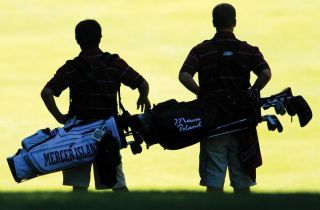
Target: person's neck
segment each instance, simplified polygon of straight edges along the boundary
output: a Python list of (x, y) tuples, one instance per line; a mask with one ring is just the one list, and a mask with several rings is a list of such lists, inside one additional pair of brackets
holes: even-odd
[(81, 51), (84, 52), (90, 52), (100, 50), (99, 45), (98, 47), (88, 48), (81, 48)]
[(217, 34), (219, 32), (228, 32), (233, 33), (234, 29), (233, 27), (231, 28), (218, 29), (216, 30)]

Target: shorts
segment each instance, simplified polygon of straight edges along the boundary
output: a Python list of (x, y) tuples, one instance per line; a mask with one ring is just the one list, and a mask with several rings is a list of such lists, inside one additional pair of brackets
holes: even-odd
[[(94, 172), (95, 188), (99, 190), (100, 189), (110, 189), (110, 187), (108, 187), (100, 183), (99, 173), (97, 171), (95, 163), (88, 163), (81, 166), (65, 170), (62, 171), (63, 175), (63, 185), (71, 186), (84, 187), (88, 188), (90, 183), (91, 167), (93, 165)], [(112, 189), (116, 189), (126, 187), (125, 177), (122, 168), (122, 163), (120, 163), (117, 168), (117, 180), (116, 184), (112, 187)]]
[(199, 170), (200, 178), (200, 185), (210, 187), (223, 188), (225, 180), (227, 168), (228, 168), (230, 181), (230, 185), (234, 188), (240, 189), (252, 186), (256, 184), (250, 177), (246, 172), (242, 162), (240, 161), (239, 154), (237, 133), (228, 134), (219, 136), (200, 142)]

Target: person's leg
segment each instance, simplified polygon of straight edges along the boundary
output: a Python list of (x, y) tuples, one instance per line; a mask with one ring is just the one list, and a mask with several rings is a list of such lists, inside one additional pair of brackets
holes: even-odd
[(129, 192), (129, 191), (126, 185), (125, 176), (123, 172), (122, 163), (122, 161), (117, 167), (117, 183), (113, 186), (112, 190), (115, 192)]
[(200, 185), (207, 187), (207, 192), (223, 192), (223, 188), (226, 174), (227, 164), (227, 145), (223, 138), (219, 137), (214, 138), (200, 142), (200, 155), (199, 157), (200, 161), (199, 168), (199, 172), (201, 180), (200, 181)]
[(234, 193), (241, 194), (247, 194), (251, 193), (251, 191), (250, 187), (245, 187), (241, 188), (234, 188)]
[[(112, 191), (117, 192), (127, 192), (129, 191), (126, 185), (125, 176), (123, 172), (122, 165), (121, 161), (120, 163), (117, 167), (117, 177), (116, 175), (117, 180), (116, 184), (112, 187)], [(95, 188), (98, 190), (111, 189), (100, 183), (100, 177), (96, 167), (96, 165), (94, 162), (94, 172), (95, 184)]]
[(90, 181), (91, 163), (87, 163), (89, 164), (84, 164), (80, 166), (73, 168), (67, 169), (62, 171), (63, 177), (63, 185), (70, 186), (72, 186), (74, 192), (82, 192), (87, 191), (90, 183)]
[(74, 186), (73, 187), (73, 192), (87, 192), (88, 191), (88, 187)]
[(129, 192), (129, 188), (128, 190), (127, 186), (122, 186), (124, 187), (112, 188), (113, 193), (114, 192)]
[(223, 186), (222, 188), (220, 187), (207, 187), (206, 191), (208, 192), (217, 193), (223, 193)]
[(246, 170), (244, 166), (239, 157), (239, 149), (238, 143), (239, 139), (237, 137), (236, 132), (235, 134), (231, 134), (229, 135), (230, 143), (228, 154), (228, 162), (229, 162), (228, 166), (229, 170), (230, 184), (233, 188), (235, 193), (249, 193), (251, 192), (250, 187), (255, 185), (256, 184), (250, 177), (246, 171)]

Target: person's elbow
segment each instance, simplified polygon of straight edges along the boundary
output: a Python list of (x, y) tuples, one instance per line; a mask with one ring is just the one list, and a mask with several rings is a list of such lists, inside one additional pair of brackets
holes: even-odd
[(270, 81), (272, 76), (271, 70), (269, 69), (264, 69), (262, 72), (262, 76), (264, 77), (266, 81)]
[(140, 94), (140, 98), (141, 97), (147, 98), (149, 93), (149, 85), (147, 81), (146, 80), (144, 81), (139, 85), (138, 90)]
[(179, 81), (182, 83), (183, 79), (183, 72), (180, 72), (178, 76)]
[(258, 76), (259, 85), (258, 85), (259, 87), (257, 88), (261, 90), (270, 80), (272, 76), (271, 74), (271, 70), (269, 69), (265, 69), (261, 71)]
[(42, 99), (44, 100), (45, 99), (51, 96), (53, 96), (53, 92), (50, 88), (46, 87), (44, 87), (41, 92), (40, 94)]
[(145, 91), (149, 90), (149, 85), (147, 81), (145, 79), (139, 86), (139, 88), (138, 86), (139, 91)]
[(186, 72), (180, 72), (178, 77), (180, 82), (183, 84), (187, 83), (185, 82), (187, 81), (191, 79), (192, 79), (192, 75)]

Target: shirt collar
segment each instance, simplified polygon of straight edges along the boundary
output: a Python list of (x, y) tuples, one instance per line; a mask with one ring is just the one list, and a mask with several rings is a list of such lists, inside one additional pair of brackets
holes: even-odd
[(81, 51), (79, 55), (80, 56), (92, 56), (99, 55), (103, 54), (103, 51), (99, 48), (93, 48), (95, 49), (85, 50)]
[(214, 36), (213, 38), (216, 39), (236, 39), (235, 35), (233, 34), (235, 33), (224, 31), (218, 31)]

